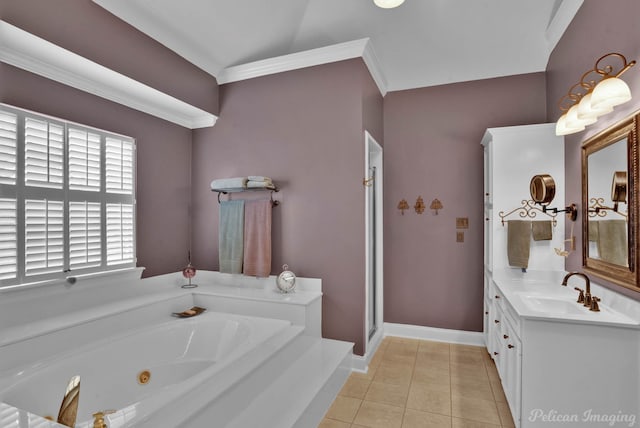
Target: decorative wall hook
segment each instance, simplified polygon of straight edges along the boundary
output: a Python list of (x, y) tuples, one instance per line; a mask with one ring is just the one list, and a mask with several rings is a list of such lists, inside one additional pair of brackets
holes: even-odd
[(375, 181), (375, 177), (371, 177), (367, 178), (364, 178), (363, 181), (363, 185), (366, 187), (371, 187), (373, 184), (374, 179)]
[(416, 213), (421, 214), (423, 213), (425, 209), (425, 205), (423, 200), (421, 196), (419, 196), (416, 201), (414, 207)]
[(437, 198), (433, 200), (430, 205), (430, 209), (434, 210), (435, 211), (435, 215), (438, 215), (438, 210), (443, 209), (443, 205)]
[(410, 207), (408, 203), (405, 199), (402, 199), (398, 204), (397, 208), (401, 210), (401, 214), (404, 215), (404, 210), (409, 209)]

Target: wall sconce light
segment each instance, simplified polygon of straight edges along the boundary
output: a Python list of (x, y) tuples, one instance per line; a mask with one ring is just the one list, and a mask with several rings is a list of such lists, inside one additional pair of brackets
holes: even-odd
[[(582, 131), (587, 126), (596, 122), (598, 117), (612, 111), (615, 106), (625, 103), (631, 99), (631, 93), (627, 84), (619, 78), (623, 73), (636, 64), (635, 60), (629, 62), (621, 53), (608, 53), (597, 60), (593, 69), (589, 70), (581, 76), (580, 82), (573, 85), (567, 94), (562, 97), (559, 102), (559, 108), (563, 113), (556, 123), (556, 135), (567, 135)], [(619, 59), (622, 63), (617, 72), (615, 66), (608, 63), (615, 59)]]
[(421, 214), (423, 213), (425, 209), (425, 205), (423, 200), (421, 196), (419, 196), (416, 201), (414, 207), (416, 213)]
[(397, 208), (401, 210), (401, 214), (404, 215), (404, 210), (408, 209), (410, 208), (408, 202), (404, 199), (402, 199), (398, 204)]
[(435, 215), (438, 215), (438, 210), (443, 209), (443, 205), (437, 198), (433, 200), (430, 205), (430, 209), (435, 211)]

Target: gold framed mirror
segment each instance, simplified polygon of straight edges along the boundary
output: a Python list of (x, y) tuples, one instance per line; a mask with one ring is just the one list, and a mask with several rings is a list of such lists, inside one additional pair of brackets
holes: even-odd
[(638, 247), (638, 124), (640, 120), (640, 114), (636, 114), (617, 123), (583, 142), (582, 149), (582, 219), (583, 265), (585, 271), (612, 282), (640, 292)]

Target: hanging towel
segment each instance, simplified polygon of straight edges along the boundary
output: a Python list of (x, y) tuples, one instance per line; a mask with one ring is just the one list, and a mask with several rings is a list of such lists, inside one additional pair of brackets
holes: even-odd
[(506, 221), (508, 225), (507, 230), (507, 248), (509, 265), (513, 267), (519, 267), (525, 269), (528, 267), (528, 263), (530, 252), (531, 230), (531, 221), (517, 220)]
[(221, 273), (242, 273), (244, 241), (244, 200), (220, 201), (219, 234), (219, 268)]
[(588, 223), (588, 240), (591, 242), (597, 242), (598, 240), (598, 223), (600, 222), (593, 220), (589, 220)]
[(552, 240), (552, 221), (548, 220), (544, 221), (536, 221), (532, 222), (532, 236), (534, 241)]
[(271, 274), (271, 236), (272, 214), (272, 205), (270, 200), (253, 200), (245, 202), (244, 237), (244, 268), (243, 273), (248, 276), (267, 277)]
[(247, 181), (247, 177), (236, 177), (234, 178), (216, 179), (212, 181), (210, 185), (212, 190), (219, 189), (229, 189), (246, 188)]
[(621, 266), (628, 266), (627, 228), (627, 224), (625, 220), (602, 220), (598, 222), (598, 233), (597, 246), (600, 259)]

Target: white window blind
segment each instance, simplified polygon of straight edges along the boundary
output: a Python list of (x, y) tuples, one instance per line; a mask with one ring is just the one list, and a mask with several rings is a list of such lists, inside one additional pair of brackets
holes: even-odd
[(64, 201), (36, 200), (25, 200), (25, 271), (26, 275), (41, 273), (62, 272), (64, 260)]
[(0, 280), (6, 279), (15, 278), (17, 273), (17, 238), (16, 199), (0, 198)]
[(26, 185), (56, 188), (63, 189), (64, 145), (64, 130), (61, 125), (27, 117), (25, 120), (25, 181)]
[(8, 184), (12, 185), (16, 183), (17, 162), (17, 116), (11, 113), (0, 111), (0, 183)]
[(10, 285), (56, 278), (72, 275), (135, 266), (135, 142), (131, 138), (0, 104), (0, 286)]
[(69, 188), (78, 190), (99, 191), (101, 182), (100, 178), (101, 174), (100, 168), (101, 146), (100, 135), (69, 127), (68, 139)]
[(125, 141), (107, 137), (106, 140), (106, 178), (107, 192), (129, 194), (133, 192), (133, 145), (131, 141)]
[(100, 203), (81, 202), (69, 202), (69, 251), (70, 265), (71, 269), (86, 267), (99, 266), (101, 261), (101, 207)]
[(106, 208), (107, 244), (107, 264), (111, 265), (125, 262), (129, 260), (133, 257), (133, 206), (129, 204), (107, 204)]

